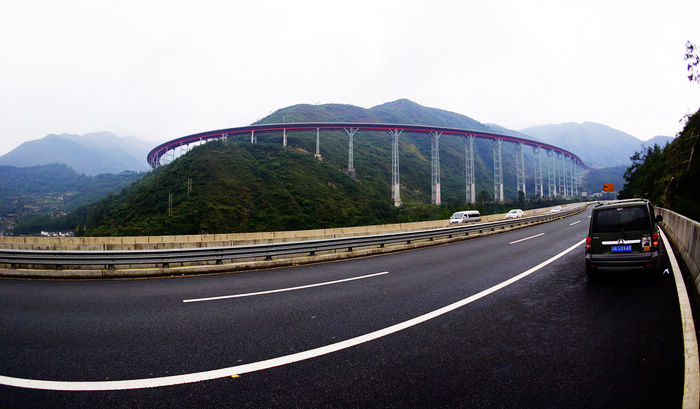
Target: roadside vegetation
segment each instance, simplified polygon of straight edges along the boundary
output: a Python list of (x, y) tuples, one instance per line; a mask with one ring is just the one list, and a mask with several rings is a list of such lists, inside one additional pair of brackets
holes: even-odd
[(355, 181), (327, 160), (319, 161), (311, 154), (302, 150), (281, 149), (278, 144), (264, 143), (240, 145), (235, 143), (211, 142), (193, 150), (171, 164), (151, 172), (131, 186), (96, 203), (81, 207), (64, 217), (27, 219), (15, 227), (16, 234), (31, 234), (39, 227), (56, 231), (74, 230), (77, 235), (96, 236), (199, 234), (313, 229), (446, 219), (457, 210), (477, 209), (483, 214), (502, 213), (514, 207), (525, 209), (563, 203), (544, 200), (528, 201), (521, 193), (518, 200), (492, 204), (490, 195), (483, 189), (479, 195), (480, 203), (470, 206), (464, 204), (464, 199), (448, 199), (441, 206), (430, 205), (430, 186), (401, 194), (406, 203), (401, 207), (395, 208), (390, 199), (390, 172), (381, 160), (371, 170), (360, 167), (363, 176)]
[(627, 170), (624, 176), (625, 180), (624, 190), (619, 193), (619, 199), (637, 197), (647, 198), (656, 205), (667, 208), (695, 220), (700, 220), (700, 190), (697, 185), (700, 178), (700, 162), (697, 142), (700, 134), (700, 109), (694, 114), (687, 117), (684, 128), (679, 134), (674, 141), (662, 149), (657, 145), (650, 147), (645, 151), (635, 153), (631, 158), (632, 164)]

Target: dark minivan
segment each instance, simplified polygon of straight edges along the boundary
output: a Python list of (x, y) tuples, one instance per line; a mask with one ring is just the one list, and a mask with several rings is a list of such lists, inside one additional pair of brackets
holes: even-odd
[(593, 210), (589, 227), (589, 233), (586, 239), (585, 252), (585, 262), (587, 276), (592, 277), (605, 270), (643, 270), (654, 272), (658, 270), (660, 259), (660, 242), (657, 223), (663, 219), (660, 215), (656, 216), (652, 205), (646, 199), (631, 199), (611, 202), (596, 206)]

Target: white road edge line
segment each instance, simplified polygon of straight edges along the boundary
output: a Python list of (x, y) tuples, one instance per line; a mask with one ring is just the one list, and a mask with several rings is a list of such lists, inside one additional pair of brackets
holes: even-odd
[(514, 244), (528, 240), (539, 237), (544, 235), (546, 233), (541, 233), (539, 234), (525, 238), (518, 240), (510, 242), (509, 243), (510, 245)]
[(128, 380), (106, 381), (56, 381), (27, 379), (4, 376), (0, 375), (0, 384), (10, 386), (25, 388), (47, 390), (74, 391), (97, 391), (137, 389), (170, 386), (211, 380), (249, 373), (289, 364), (321, 356), (359, 345), (404, 330), (458, 309), (506, 287), (524, 278), (557, 260), (575, 249), (580, 249), (585, 241), (581, 240), (567, 249), (537, 265), (507, 280), (471, 296), (428, 313), (383, 329), (332, 344), (276, 358), (226, 368), (194, 373), (162, 377)]
[(188, 299), (183, 300), (183, 303), (188, 303), (206, 301), (210, 301), (226, 299), (247, 297), (252, 296), (262, 295), (275, 293), (292, 291), (335, 284), (378, 276), (387, 274), (390, 272), (386, 271), (357, 277), (355, 277), (331, 281), (312, 284), (287, 288), (264, 291), (231, 295), (220, 296), (204, 298)]
[(662, 229), (660, 232), (672, 268), (679, 300), (682, 326), (684, 344), (685, 364), (684, 382), (683, 409), (697, 409), (700, 405), (700, 366), (698, 354), (698, 347), (691, 307), (688, 296), (679, 265), (667, 238)]
[(580, 219), (579, 221), (574, 222), (569, 224), (571, 226), (575, 225), (579, 223), (581, 223)]

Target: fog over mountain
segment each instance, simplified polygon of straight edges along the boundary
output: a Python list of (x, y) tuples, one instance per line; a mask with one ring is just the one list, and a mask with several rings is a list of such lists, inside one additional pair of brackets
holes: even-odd
[(643, 145), (653, 146), (654, 142), (662, 146), (674, 138), (662, 136), (658, 136), (647, 143), (631, 135), (602, 124), (591, 122), (585, 122), (581, 124), (575, 123), (567, 123), (537, 126), (524, 129), (521, 132), (532, 136), (542, 141), (570, 151), (579, 156), (588, 166), (599, 168), (630, 165), (629, 159), (634, 153), (643, 149)]
[(145, 159), (147, 153), (152, 147), (152, 143), (142, 141), (132, 137), (121, 137), (109, 132), (98, 132), (83, 135), (65, 134), (58, 135), (52, 134), (40, 139), (26, 142), (4, 155), (0, 157), (0, 165), (24, 167), (61, 163), (71, 167), (79, 173), (94, 175), (106, 173), (119, 173), (123, 171), (144, 171), (150, 169)]

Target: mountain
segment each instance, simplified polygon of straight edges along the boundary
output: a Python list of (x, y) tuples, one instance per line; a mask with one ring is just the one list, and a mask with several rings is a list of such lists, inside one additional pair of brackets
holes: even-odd
[(514, 136), (526, 139), (542, 142), (537, 138), (531, 135), (526, 134), (522, 132), (515, 131), (504, 127), (500, 125), (490, 123), (486, 125), (495, 132), (501, 134)]
[(381, 122), (408, 124), (437, 125), (456, 128), (462, 128), (487, 131), (491, 129), (487, 126), (475, 120), (464, 115), (436, 108), (425, 107), (407, 99), (400, 99), (398, 100), (373, 107), (368, 110), (378, 116)]
[(74, 169), (79, 173), (94, 175), (105, 173), (119, 173), (125, 171), (145, 171), (149, 169), (148, 165), (145, 160), (150, 145), (135, 138), (121, 138), (109, 132), (99, 132), (82, 135), (64, 134), (59, 135), (51, 134), (41, 139), (25, 142), (15, 149), (0, 157), (0, 165), (19, 167), (39, 166), (54, 163), (63, 163)]
[[(348, 136), (342, 131), (320, 131), (320, 161), (315, 156), (316, 130), (289, 132), (287, 149), (282, 149), (279, 132), (256, 133), (257, 143), (253, 145), (245, 138), (230, 138), (196, 147), (169, 164), (152, 171), (130, 187), (89, 206), (78, 209), (63, 219), (57, 218), (55, 225), (61, 228), (78, 229), (89, 235), (136, 235), (189, 234), (302, 229), (416, 221), (449, 217), (452, 211), (465, 209), (464, 146), (462, 138), (447, 134), (440, 138), (442, 206), (431, 206), (431, 139), (424, 134), (405, 132), (400, 136), (401, 189), (402, 207), (395, 208), (391, 200), (391, 139), (386, 132), (359, 131), (354, 140), (356, 179), (346, 176), (348, 156)], [(258, 122), (269, 123), (312, 121), (415, 123), (493, 131), (490, 127), (464, 115), (427, 107), (402, 99), (367, 109), (343, 104), (310, 105), (300, 104), (280, 109)], [(493, 159), (491, 143), (478, 138), (475, 142), (475, 168), (478, 198), (488, 203), (493, 194)], [(504, 160), (515, 155), (513, 144), (503, 144), (503, 172), (507, 200), (516, 200), (514, 160)], [(484, 214), (505, 209), (505, 205), (482, 203), (477, 206)], [(531, 192), (533, 192), (531, 169), (527, 169)]]
[(351, 105), (341, 104), (328, 104), (320, 105), (300, 104), (280, 109), (260, 120), (255, 124), (294, 122), (309, 122), (313, 121), (326, 122), (371, 122), (431, 125), (489, 131), (495, 131), (492, 128), (464, 115), (436, 108), (425, 107), (407, 99), (400, 99), (367, 109)]
[[(291, 122), (331, 121), (344, 122), (374, 122), (412, 124), (423, 124), (497, 132), (506, 131), (513, 134), (517, 132), (500, 127), (495, 129), (467, 116), (445, 110), (423, 106), (407, 99), (400, 99), (366, 109), (350, 105), (337, 104), (315, 105), (301, 104), (283, 108), (260, 120), (256, 124)], [(400, 138), (401, 183), (410, 188), (402, 194), (402, 199), (421, 203), (430, 202), (431, 186), (431, 142), (429, 137), (422, 133), (404, 132)], [(390, 160), (384, 158), (391, 158), (391, 145), (389, 137), (383, 132), (361, 132), (354, 139), (355, 161), (354, 165), (358, 175), (368, 177), (380, 174), (386, 174), (381, 180), (382, 184), (391, 178)], [(464, 146), (462, 138), (446, 134), (440, 140), (442, 202), (464, 203)], [(474, 143), (476, 188), (477, 194), (483, 191), (487, 195), (493, 195), (493, 157), (491, 145), (487, 140), (477, 138)], [(322, 138), (321, 153), (325, 161), (327, 156), (324, 150), (333, 149), (333, 154), (328, 157), (341, 170), (347, 166), (347, 136), (342, 132), (335, 131), (333, 138)], [(315, 133), (295, 133), (288, 134), (289, 143), (310, 152), (315, 151)], [(506, 186), (515, 186), (515, 161), (504, 160), (503, 173)], [(514, 157), (515, 147), (511, 144), (503, 144), (503, 158)], [(518, 198), (515, 189), (506, 189), (505, 194), (506, 200)], [(389, 166), (379, 174), (376, 166)], [(531, 151), (526, 149), (526, 161), (531, 158)], [(530, 192), (535, 192), (533, 183)], [(370, 156), (362, 151), (371, 153), (375, 156)]]
[(521, 130), (522, 133), (530, 135), (542, 141), (562, 148), (571, 151), (581, 158), (587, 165), (596, 168), (630, 165), (630, 156), (641, 149), (642, 141), (631, 135), (601, 124), (590, 122), (579, 123), (567, 123), (532, 127)]
[(649, 147), (654, 147), (654, 145), (659, 145), (659, 147), (663, 149), (666, 145), (672, 142), (675, 138), (667, 136), (663, 136), (659, 135), (652, 138), (646, 141), (643, 141), (641, 145), (642, 150), (646, 150)]
[[(320, 136), (321, 161), (315, 158), (316, 130), (287, 132), (287, 149), (282, 149), (280, 132), (259, 132), (254, 146), (247, 138), (234, 137), (196, 147), (169, 164), (152, 171), (128, 188), (91, 205), (79, 208), (66, 217), (52, 220), (53, 227), (84, 230), (88, 235), (146, 235), (214, 233), (302, 229), (416, 221), (449, 216), (449, 211), (465, 209), (464, 138), (445, 134), (440, 139), (440, 159), (442, 206), (431, 206), (431, 138), (423, 133), (405, 132), (399, 137), (401, 196), (404, 205), (395, 209), (390, 198), (392, 139), (385, 131), (363, 131), (354, 136), (354, 179), (346, 175), (348, 160), (348, 137), (344, 131), (322, 129)], [(535, 136), (540, 140), (565, 148), (580, 156), (587, 164), (600, 167), (619, 163), (618, 167), (591, 172), (589, 181), (584, 183), (591, 192), (600, 190), (600, 182), (620, 184), (629, 157), (640, 148), (641, 140), (603, 125), (593, 123), (552, 125), (527, 129), (519, 133), (496, 125), (487, 125), (461, 114), (423, 106), (404, 98), (367, 109), (345, 104), (295, 105), (279, 109), (256, 123), (332, 122), (375, 122), (424, 124)], [(493, 150), (490, 141), (478, 138), (474, 141), (477, 208), (484, 213), (494, 212), (499, 205), (491, 203), (493, 191)], [(507, 202), (520, 200), (515, 185), (515, 146), (509, 142), (502, 145), (504, 192)], [(534, 191), (532, 152), (528, 148), (525, 152), (527, 198), (532, 198)], [(530, 203), (520, 202), (517, 206), (525, 208)]]

